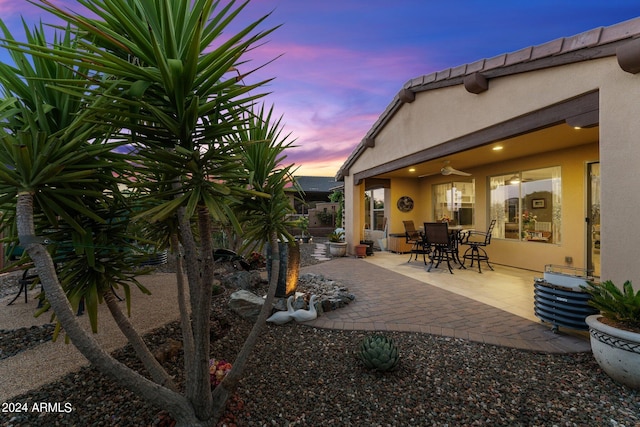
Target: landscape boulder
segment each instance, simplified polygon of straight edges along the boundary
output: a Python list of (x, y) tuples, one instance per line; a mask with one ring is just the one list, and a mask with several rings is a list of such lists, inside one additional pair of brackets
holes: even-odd
[(250, 290), (257, 289), (262, 284), (266, 282), (261, 276), (258, 271), (253, 270), (251, 271), (235, 271), (221, 277), (221, 284), (227, 288), (233, 289), (233, 288), (245, 290)]
[(240, 290), (231, 294), (229, 303), (229, 307), (243, 318), (255, 321), (257, 318), (264, 304), (264, 299), (251, 292), (244, 290)]

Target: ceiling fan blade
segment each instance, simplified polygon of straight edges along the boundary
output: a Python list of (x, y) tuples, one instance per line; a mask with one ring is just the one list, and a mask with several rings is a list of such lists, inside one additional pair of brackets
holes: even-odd
[(448, 165), (445, 165), (441, 170), (442, 175), (446, 175), (444, 176), (450, 175), (471, 176), (471, 174), (469, 173), (457, 170)]

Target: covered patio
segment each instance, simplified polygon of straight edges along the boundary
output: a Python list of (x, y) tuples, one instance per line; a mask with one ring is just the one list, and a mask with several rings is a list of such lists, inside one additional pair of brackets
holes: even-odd
[(639, 102), (640, 48), (640, 17), (605, 27), (414, 78), (405, 83), (339, 170), (335, 179), (344, 182), (344, 227), (350, 255), (371, 230), (384, 230), (387, 236), (403, 234), (403, 223), (444, 222), (484, 232), (496, 220), (490, 254), (492, 262), (530, 270), (541, 270), (548, 264), (584, 269), (592, 276), (620, 283), (630, 279), (637, 286), (640, 265), (636, 262), (638, 229), (630, 225), (629, 207), (637, 205), (638, 174), (634, 174), (640, 154), (637, 143)]

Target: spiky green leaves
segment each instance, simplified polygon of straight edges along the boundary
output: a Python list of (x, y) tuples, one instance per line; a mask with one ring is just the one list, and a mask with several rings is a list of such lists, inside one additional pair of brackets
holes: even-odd
[(245, 126), (239, 130), (235, 137), (242, 148), (242, 168), (245, 173), (242, 183), (246, 189), (255, 192), (253, 196), (244, 198), (234, 207), (243, 226), (243, 237), (249, 245), (257, 242), (263, 245), (273, 233), (283, 241), (290, 241), (294, 238), (286, 229), (294, 224), (287, 221), (287, 216), (294, 212), (289, 196), (297, 194), (293, 179), (294, 165), (283, 165), (286, 158), (284, 151), (293, 144), (289, 134), (282, 134), (281, 118), (273, 118), (273, 107), (266, 111), (263, 105), (258, 111), (246, 111), (248, 120)]
[(602, 315), (610, 319), (636, 327), (640, 327), (640, 290), (635, 293), (631, 281), (626, 281), (621, 289), (614, 284), (610, 279), (600, 284), (589, 282), (587, 287), (583, 287), (591, 296), (589, 304), (601, 311)]
[(370, 369), (374, 369), (380, 371), (389, 371), (395, 369), (399, 362), (399, 353), (397, 347), (392, 339), (382, 335), (371, 335), (364, 338), (360, 345), (358, 355), (366, 367)]

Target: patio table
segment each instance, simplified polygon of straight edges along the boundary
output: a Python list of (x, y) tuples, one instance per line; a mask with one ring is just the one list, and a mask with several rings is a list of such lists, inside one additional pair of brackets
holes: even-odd
[[(459, 265), (463, 266), (463, 264), (459, 257), (459, 243), (464, 239), (464, 233), (471, 230), (460, 225), (453, 226), (449, 226), (448, 229), (454, 246), (453, 259)], [(420, 234), (424, 236), (424, 226), (419, 226)]]

